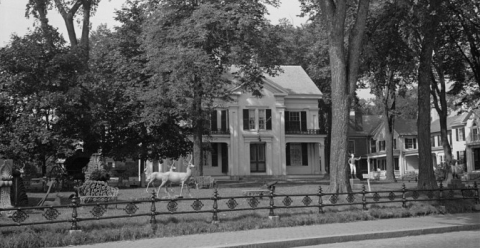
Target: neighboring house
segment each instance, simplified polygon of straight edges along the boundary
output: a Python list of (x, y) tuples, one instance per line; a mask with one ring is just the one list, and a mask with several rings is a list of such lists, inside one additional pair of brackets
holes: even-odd
[[(323, 94), (300, 66), (281, 66), (282, 71), (275, 77), (265, 75), (263, 89), (252, 93), (247, 92), (240, 86), (232, 87), (230, 91), (232, 101), (226, 102), (221, 101), (215, 102), (215, 109), (211, 114), (210, 123), (211, 133), (209, 137), (204, 136), (203, 169), (204, 175), (220, 178), (238, 178), (256, 176), (285, 178), (291, 176), (311, 176), (318, 177), (326, 173), (325, 169), (324, 142), (327, 133), (320, 133), (319, 127), (318, 104)], [(185, 159), (180, 159), (175, 165), (178, 171), (185, 171)], [(158, 161), (148, 162), (147, 167), (154, 169), (158, 165)], [(159, 170), (164, 171), (169, 169), (165, 166), (158, 166)], [(230, 77), (234, 84), (235, 79)]]
[[(453, 158), (457, 160), (462, 165), (465, 161), (465, 130), (464, 126), (463, 121), (467, 114), (461, 114), (459, 115), (453, 115), (447, 117), (447, 128), (448, 140), (452, 150), (452, 154)], [(433, 164), (436, 165), (440, 164), (445, 161), (445, 155), (441, 141), (441, 131), (439, 119), (434, 119), (431, 124), (431, 140), (433, 160)]]
[(480, 110), (476, 110), (474, 111), (470, 111), (464, 120), (465, 126), (465, 147), (466, 151), (464, 156), (466, 160), (467, 168), (466, 168), (468, 172), (475, 171), (480, 171)]
[[(393, 146), (394, 168), (395, 177), (400, 177), (408, 171), (418, 170), (418, 148), (417, 135), (416, 120), (412, 120), (397, 118), (395, 120), (393, 134)], [(377, 128), (372, 131), (368, 154), (366, 154), (367, 158), (367, 174), (371, 176), (373, 171), (374, 172), (380, 171), (383, 176), (386, 170), (386, 146), (385, 125), (383, 121), (381, 121)]]

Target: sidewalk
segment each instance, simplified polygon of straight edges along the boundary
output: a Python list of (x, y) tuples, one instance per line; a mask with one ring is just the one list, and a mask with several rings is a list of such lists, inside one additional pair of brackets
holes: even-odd
[(434, 216), (368, 221), (307, 226), (252, 230), (245, 231), (203, 234), (176, 237), (148, 239), (133, 241), (128, 241), (105, 243), (90, 245), (75, 246), (75, 248), (142, 248), (165, 247), (185, 248), (190, 247), (227, 247), (231, 248), (236, 247), (291, 247), (342, 242), (372, 239), (379, 239), (449, 232), (473, 230), (480, 230), (480, 213), (470, 213), (466, 214), (442, 215)]

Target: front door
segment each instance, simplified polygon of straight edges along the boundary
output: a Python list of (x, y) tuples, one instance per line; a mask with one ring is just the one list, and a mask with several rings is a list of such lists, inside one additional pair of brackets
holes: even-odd
[(266, 172), (265, 153), (265, 143), (254, 143), (250, 144), (250, 172)]

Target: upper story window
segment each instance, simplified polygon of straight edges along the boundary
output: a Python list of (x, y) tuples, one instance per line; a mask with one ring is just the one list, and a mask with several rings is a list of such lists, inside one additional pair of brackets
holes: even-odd
[(246, 130), (272, 130), (272, 120), (271, 116), (272, 114), (271, 109), (244, 109), (243, 112), (243, 129)]
[(405, 149), (415, 149), (417, 148), (416, 139), (417, 138), (405, 138)]
[(465, 141), (465, 132), (464, 128), (458, 128), (457, 130), (456, 128), (457, 141)]
[(380, 142), (379, 140), (379, 151), (385, 151), (386, 149), (386, 145), (385, 140), (381, 140)]
[(371, 138), (370, 143), (371, 153), (376, 153), (376, 140), (372, 139)]
[(307, 131), (307, 122), (306, 111), (285, 111), (285, 125), (286, 131)]
[(227, 110), (213, 110), (211, 113), (210, 123), (212, 132), (213, 131), (227, 131), (228, 129), (228, 119)]
[(355, 141), (353, 140), (349, 140), (348, 143), (348, 153), (351, 154), (355, 154)]

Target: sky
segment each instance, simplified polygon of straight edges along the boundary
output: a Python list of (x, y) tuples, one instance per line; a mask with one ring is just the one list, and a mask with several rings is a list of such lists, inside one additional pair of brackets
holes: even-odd
[[(25, 18), (25, 12), (27, 0), (0, 0), (0, 47), (7, 45), (11, 35), (15, 33), (20, 36), (25, 35), (35, 24), (34, 18)], [(267, 7), (270, 14), (267, 18), (271, 21), (272, 24), (277, 24), (280, 19), (285, 18), (289, 20), (293, 25), (298, 26), (307, 22), (307, 18), (297, 17), (301, 13), (299, 0), (281, 0), (281, 4), (279, 8)], [(110, 29), (119, 24), (114, 19), (114, 11), (122, 7), (126, 0), (102, 0), (99, 5), (96, 14), (91, 19), (92, 26), (94, 31), (101, 24), (105, 23)], [(51, 10), (48, 15), (49, 23), (61, 32), (66, 40), (68, 40), (66, 29), (62, 18), (56, 10)], [(356, 92), (361, 98), (369, 98), (368, 90), (360, 90)], [(79, 25), (76, 29), (77, 35), (81, 34)]]

